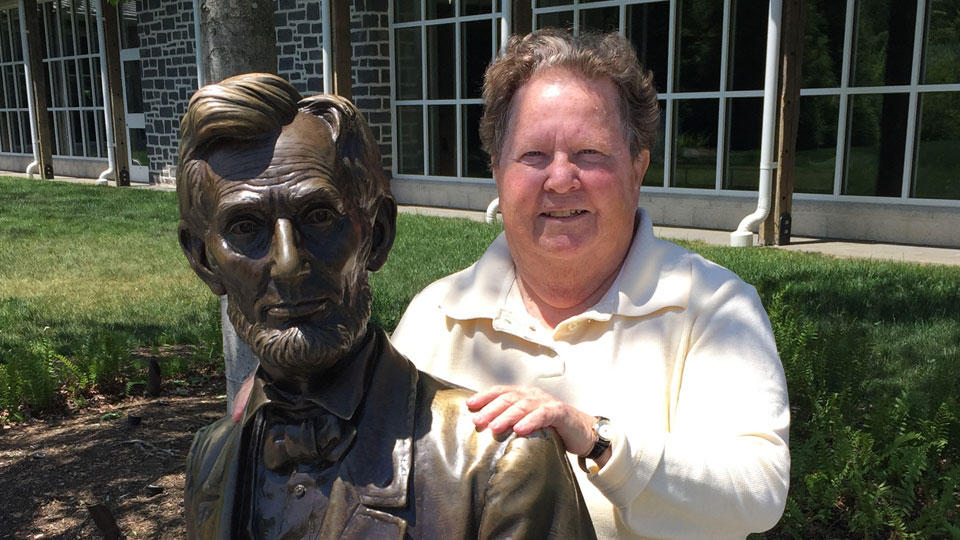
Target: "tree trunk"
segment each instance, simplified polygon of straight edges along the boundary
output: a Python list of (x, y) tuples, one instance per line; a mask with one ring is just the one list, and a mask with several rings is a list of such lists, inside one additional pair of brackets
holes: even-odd
[(200, 34), (197, 40), (200, 52), (205, 60), (203, 78), (206, 83), (218, 82), (230, 76), (252, 72), (277, 73), (276, 37), (275, 33), (273, 0), (199, 0)]
[[(199, 4), (199, 26), (198, 47), (205, 60), (202, 80), (207, 84), (217, 82), (234, 75), (252, 72), (277, 73), (277, 55), (273, 0), (197, 0)], [(254, 354), (238, 337), (234, 328), (226, 315), (227, 299), (225, 295), (221, 300), (222, 332), (225, 367), (228, 415), (232, 410), (236, 395), (242, 382), (254, 369), (258, 361)]]

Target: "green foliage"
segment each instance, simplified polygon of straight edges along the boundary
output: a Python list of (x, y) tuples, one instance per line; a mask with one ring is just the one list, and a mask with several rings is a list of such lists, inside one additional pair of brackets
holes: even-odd
[[(960, 380), (957, 361), (960, 356), (960, 268), (849, 260), (770, 249), (739, 249), (686, 243), (692, 249), (729, 268), (756, 287), (769, 314), (788, 381), (791, 404), (791, 491), (782, 521), (762, 538), (960, 538)], [(15, 420), (65, 397), (81, 404), (93, 388), (130, 390), (145, 381), (146, 362), (133, 349), (149, 349), (154, 356), (166, 345), (186, 345), (190, 352), (161, 362), (164, 378), (179, 387), (222, 362), (218, 303), (184, 263), (175, 238), (176, 206), (174, 195), (0, 178), (0, 233), (6, 244), (0, 252), (0, 410)], [(374, 319), (390, 332), (413, 296), (433, 280), (466, 267), (477, 259), (503, 228), (462, 220), (400, 215), (395, 246), (385, 267), (372, 277)]]

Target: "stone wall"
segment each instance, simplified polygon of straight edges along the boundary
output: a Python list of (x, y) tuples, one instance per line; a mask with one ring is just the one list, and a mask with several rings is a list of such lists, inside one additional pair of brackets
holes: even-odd
[(351, 11), (351, 24), (353, 100), (364, 115), (374, 135), (379, 142), (384, 169), (389, 173), (392, 168), (392, 140), (390, 86), (389, 16), (388, 12), (389, 0), (354, 0)]
[(178, 139), (179, 121), (186, 109), (190, 97), (197, 88), (197, 75), (193, 15), (193, 4), (191, 0), (137, 0), (141, 63), (141, 72), (151, 183), (174, 183)]
[[(151, 183), (173, 182), (176, 164), (179, 122), (197, 85), (193, 13), (192, 0), (137, 0), (140, 27), (142, 80)], [(385, 170), (390, 171), (392, 162), (392, 137), (390, 103), (389, 29), (388, 0), (354, 0), (351, 10), (351, 41), (353, 45), (353, 99), (365, 116), (380, 145)], [(277, 36), (278, 74), (290, 81), (303, 95), (322, 93), (323, 83), (321, 2), (317, 0), (275, 0), (275, 22)]]
[(277, 0), (275, 6), (275, 21), (277, 41), (278, 67), (277, 73), (292, 83), (302, 95), (310, 95), (323, 92), (322, 36), (323, 26), (321, 19), (321, 2), (317, 0)]

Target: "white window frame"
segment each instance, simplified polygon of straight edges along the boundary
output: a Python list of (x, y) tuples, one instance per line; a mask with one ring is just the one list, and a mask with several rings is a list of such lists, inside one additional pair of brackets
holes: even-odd
[[(25, 73), (25, 58), (16, 60), (18, 50), (22, 58), (23, 45), (21, 41), (21, 31), (19, 21), (21, 16), (16, 5), (8, 7), (0, 7), (0, 11), (8, 14), (6, 21), (10, 38), (7, 43), (0, 44), (0, 47), (9, 47), (11, 59), (4, 61), (0, 55), (0, 95), (5, 96), (0, 102), (0, 115), (4, 115), (6, 119), (6, 133), (3, 134), (10, 144), (11, 151), (3, 151), (0, 145), (0, 155), (21, 156), (28, 156), (32, 154), (32, 140), (29, 124), (25, 125), (22, 120), (25, 115), (29, 122), (29, 108), (27, 104), (27, 96), (21, 94), (21, 87), (17, 82), (22, 80), (24, 89), (28, 91)], [(7, 78), (2, 75), (7, 69), (12, 70), (14, 79), (14, 88), (8, 88)], [(14, 152), (12, 143), (15, 131), (21, 142), (21, 152)], [(8, 100), (18, 105), (23, 103), (24, 107), (7, 107)], [(14, 17), (14, 13), (19, 24), (14, 24)]]
[[(420, 0), (420, 20), (407, 22), (395, 22), (394, 11), (394, 0), (389, 0), (389, 38), (391, 81), (390, 89), (391, 107), (391, 122), (394, 135), (392, 139), (392, 173), (394, 178), (449, 182), (493, 184), (492, 174), (488, 177), (442, 176), (430, 174), (429, 106), (454, 105), (456, 112), (456, 164), (458, 175), (464, 171), (463, 135), (464, 105), (482, 105), (482, 98), (427, 99), (429, 78), (427, 48), (427, 27), (453, 23), (455, 40), (455, 96), (462, 96), (461, 28), (463, 23), (474, 21), (491, 21), (492, 59), (502, 43), (498, 42), (498, 32), (504, 40), (503, 21), (509, 17), (509, 1), (491, 0), (491, 13), (460, 16), (460, 0), (451, 0), (455, 16), (446, 18), (426, 19), (425, 14), (428, 0)], [(396, 50), (395, 37), (396, 31), (404, 28), (419, 28), (421, 43), (421, 99), (409, 100), (398, 100), (396, 94)], [(399, 106), (417, 106), (421, 107), (424, 146), (422, 175), (399, 172), (399, 125), (397, 111)]]
[[(100, 88), (99, 49), (97, 37), (96, 11), (92, 3), (85, 2), (78, 6), (76, 2), (70, 2), (68, 6), (59, 5), (55, 10), (47, 9), (54, 2), (44, 2), (40, 4), (45, 29), (49, 29), (51, 24), (57, 24), (56, 42), (58, 55), (52, 55), (54, 39), (48, 30), (43, 37), (47, 44), (47, 57), (42, 60), (46, 68), (51, 92), (51, 102), (48, 107), (53, 116), (52, 132), (57, 141), (55, 157), (66, 157), (83, 160), (102, 160), (107, 157), (104, 118), (104, 107)], [(74, 153), (72, 126), (69, 120), (72, 113), (79, 113), (81, 134), (85, 149), (83, 154)], [(69, 9), (69, 24), (72, 31), (73, 55), (64, 55), (62, 28), (65, 9)], [(87, 18), (87, 53), (78, 54), (77, 17)], [(83, 105), (81, 69), (86, 69), (92, 84), (90, 89), (93, 105)], [(77, 88), (67, 88), (68, 82), (65, 66), (67, 62), (74, 62), (77, 72)], [(97, 155), (87, 155), (86, 143), (91, 132), (96, 143)], [(59, 89), (53, 86), (52, 70), (58, 70), (63, 83)], [(75, 92), (78, 106), (69, 105), (68, 92)], [(58, 113), (66, 113), (67, 124), (61, 127)], [(87, 112), (93, 112), (93, 126), (88, 125)]]
[[(932, 92), (960, 92), (960, 84), (920, 84), (920, 70), (926, 19), (928, 15), (927, 0), (917, 0), (911, 81), (909, 85), (856, 87), (850, 85), (850, 73), (853, 54), (854, 14), (857, 0), (847, 0), (840, 88), (802, 88), (800, 96), (839, 96), (839, 107), (833, 192), (829, 194), (795, 193), (794, 198), (812, 200), (960, 207), (960, 200), (915, 198), (911, 196), (916, 167), (915, 161), (920, 94)], [(731, 0), (723, 0), (722, 48), (719, 91), (703, 92), (679, 92), (675, 90), (676, 69), (677, 15), (677, 0), (666, 0), (670, 2), (667, 91), (660, 93), (657, 98), (664, 101), (665, 126), (664, 131), (664, 176), (661, 186), (644, 185), (644, 191), (755, 197), (757, 191), (723, 189), (722, 185), (726, 156), (726, 128), (729, 120), (728, 99), (763, 97), (763, 90), (733, 91), (726, 89), (729, 76)], [(850, 95), (901, 93), (909, 95), (909, 101), (903, 177), (901, 183), (901, 196), (894, 197), (843, 195), (842, 191), (847, 148), (847, 123), (850, 107)], [(718, 99), (718, 118), (717, 151), (715, 186), (711, 189), (678, 187), (670, 185), (674, 167), (673, 158), (675, 131), (675, 106), (678, 99)], [(574, 30), (579, 31), (580, 10), (614, 6), (620, 6), (619, 33), (624, 34), (625, 6), (664, 0), (610, 0), (599, 2), (585, 2), (573, 0), (571, 4), (542, 8), (536, 8), (536, 0), (532, 0), (534, 29), (539, 13), (573, 12)]]

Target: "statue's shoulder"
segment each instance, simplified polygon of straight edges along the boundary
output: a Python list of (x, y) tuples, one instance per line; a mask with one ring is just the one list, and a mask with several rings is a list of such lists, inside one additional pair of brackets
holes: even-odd
[(473, 414), (467, 406), (466, 401), (475, 392), (420, 371), (420, 393), (429, 399), (434, 423), (449, 432), (454, 430), (462, 440), (468, 440), (472, 448), (488, 448), (498, 462), (511, 453), (510, 461), (533, 458), (538, 461), (556, 461), (557, 456), (564, 457), (563, 445), (553, 428), (540, 429), (522, 438), (510, 433), (495, 437), (489, 429), (477, 430), (473, 420)]
[(238, 435), (242, 428), (242, 424), (234, 423), (230, 417), (224, 417), (198, 430), (194, 437), (187, 459), (187, 471), (189, 476), (195, 476), (199, 472), (204, 471), (208, 472), (212, 470), (215, 463), (222, 454), (229, 444), (236, 444), (239, 439)]

